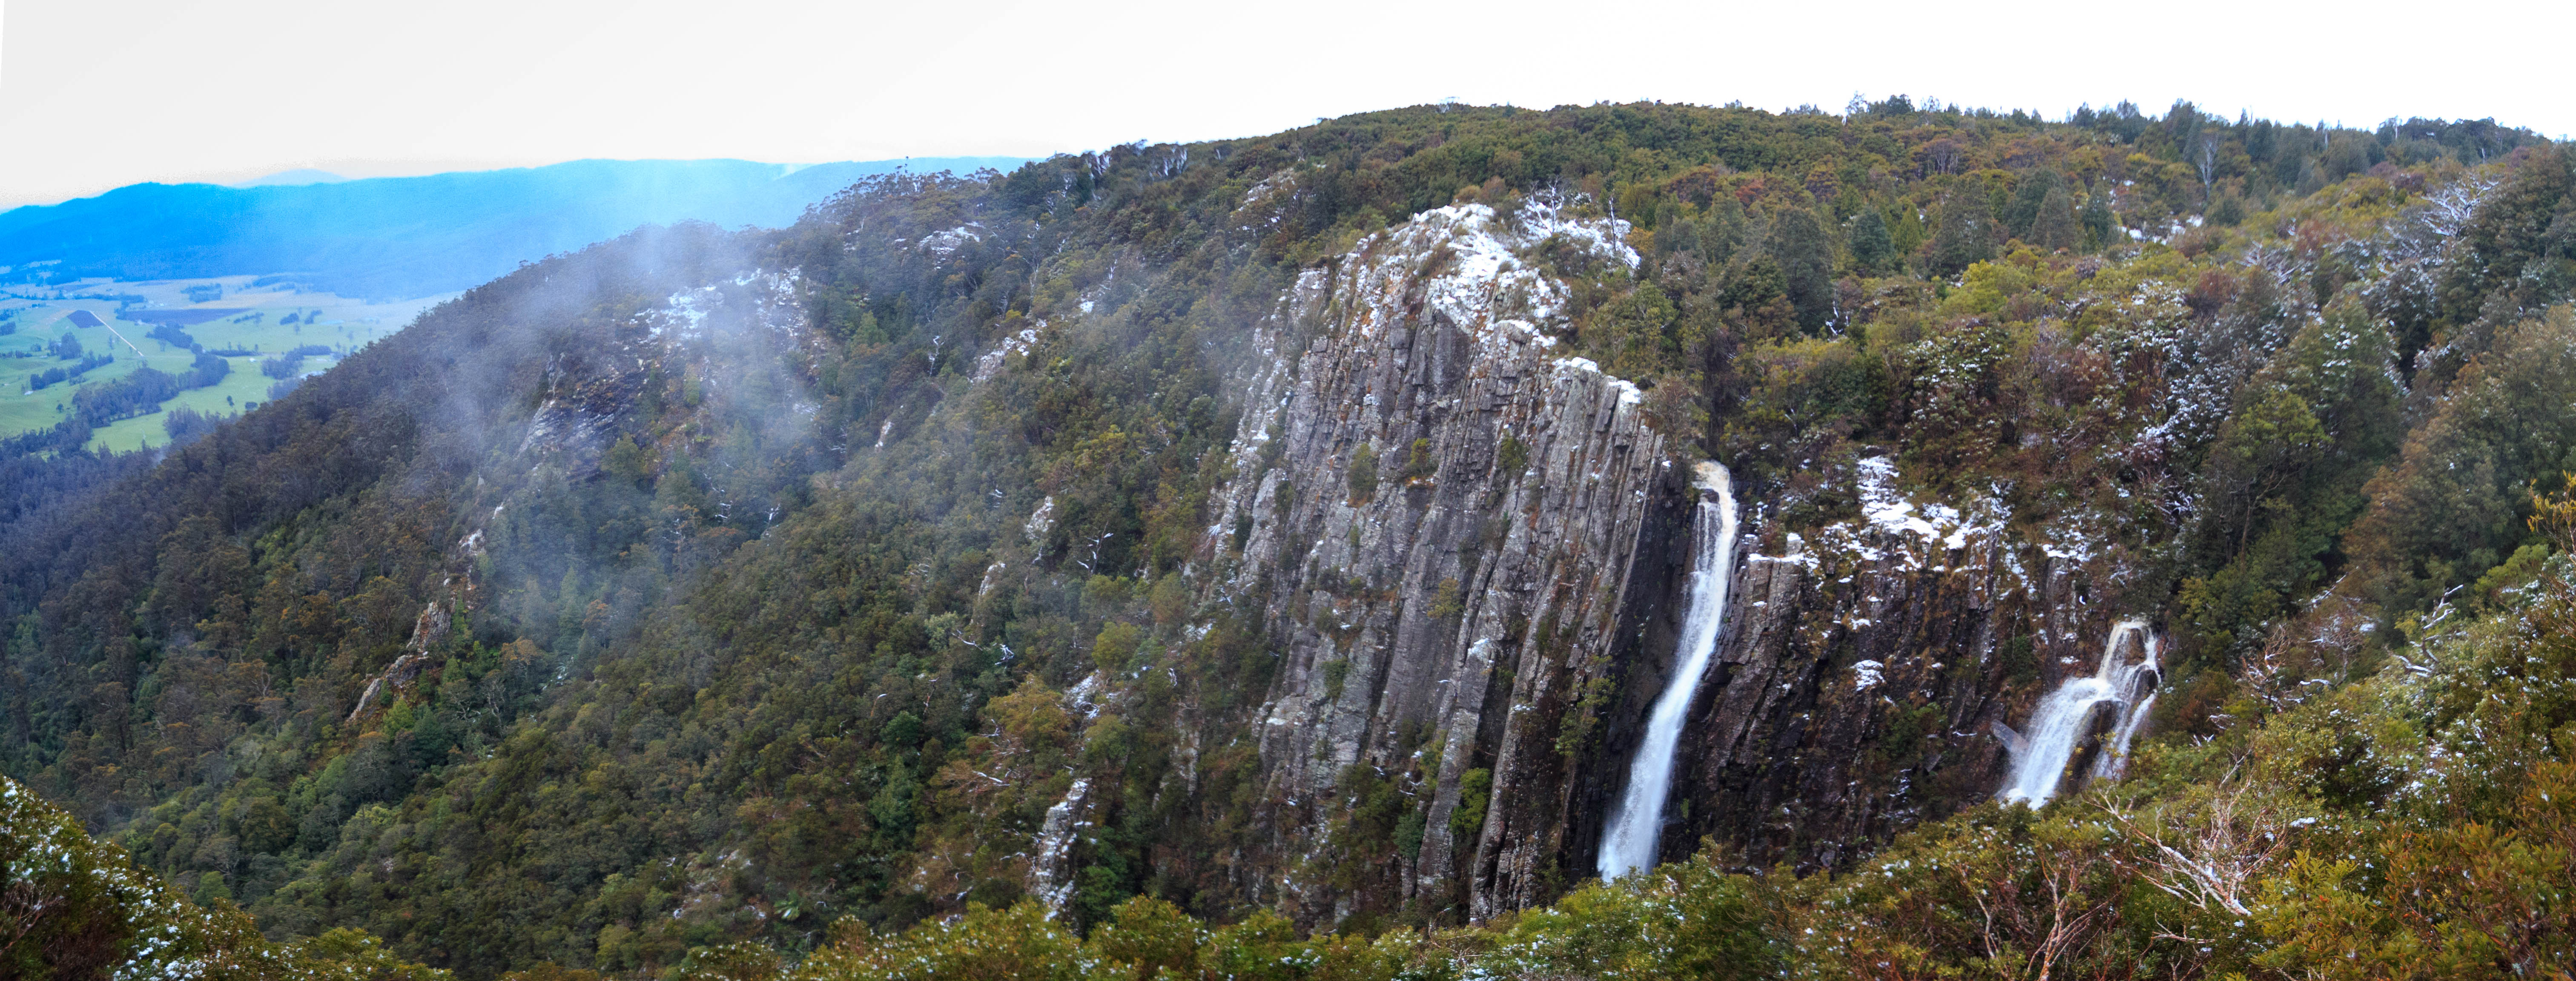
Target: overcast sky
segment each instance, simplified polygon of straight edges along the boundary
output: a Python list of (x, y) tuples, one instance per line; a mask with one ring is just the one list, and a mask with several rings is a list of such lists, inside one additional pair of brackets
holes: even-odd
[(1079, 151), (1143, 138), (1160, 141), (1260, 134), (1339, 114), (1445, 99), (1530, 106), (1636, 100), (1839, 108), (1857, 93), (2063, 113), (2129, 98), (2156, 113), (2184, 96), (2215, 112), (2364, 125), (2393, 116), (2489, 117), (2559, 137), (2576, 131), (2562, 49), (2576, 20), (2568, 3), (2222, 3), (1684, 3), (1122, 2), (854, 3), (775, 0), (446, 0), (400, 3), (323, 0), (4, 0), (0, 32), (0, 205), (56, 201), (138, 181), (239, 180), (306, 166), (357, 177), (538, 164), (581, 158), (733, 158), (788, 162)]

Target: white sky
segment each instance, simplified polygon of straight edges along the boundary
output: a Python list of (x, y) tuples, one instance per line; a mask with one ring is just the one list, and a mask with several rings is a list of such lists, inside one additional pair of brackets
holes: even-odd
[(738, 158), (783, 162), (990, 154), (1038, 156), (1140, 139), (1181, 140), (1266, 133), (1333, 115), (1446, 99), (1531, 106), (1645, 99), (1838, 109), (1856, 93), (2062, 113), (2128, 97), (2154, 113), (2185, 96), (2216, 112), (2365, 125), (2392, 116), (2488, 117), (2557, 136), (2576, 132), (2562, 49), (2576, 18), (2568, 2), (2319, 3), (2189, 0), (2162, 3), (1690, 2), (1410, 3), (1382, 0), (1277, 3), (1137, 2), (840, 3), (787, 0), (0, 0), (0, 206), (52, 201), (145, 180), (239, 180), (303, 166), (362, 176), (540, 164), (580, 158)]

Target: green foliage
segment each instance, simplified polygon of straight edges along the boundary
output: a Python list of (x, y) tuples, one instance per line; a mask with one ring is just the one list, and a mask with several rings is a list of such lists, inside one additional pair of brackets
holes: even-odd
[(1732, 268), (1714, 303), (1734, 328), (1733, 333), (1746, 340), (1765, 340), (1786, 336), (1792, 329), (1794, 312), (1789, 302), (1786, 279), (1777, 261), (1767, 255), (1758, 255)]
[(2049, 250), (2066, 250), (2078, 247), (2082, 240), (2082, 232), (2074, 207), (2074, 199), (2065, 187), (2051, 187), (2041, 199), (2025, 237), (2032, 244)]
[(1459, 582), (1455, 577), (1444, 578), (1439, 584), (1427, 613), (1435, 620), (1446, 621), (1452, 620), (1464, 612), (1465, 606)]
[(2098, 251), (2117, 241), (2121, 230), (2109, 205), (2108, 191), (2098, 190), (2087, 195), (2085, 204), (2078, 218), (2078, 223), (2081, 233), (2081, 247), (2087, 251)]
[(1112, 911), (1109, 921), (1093, 931), (1088, 943), (1106, 963), (1125, 968), (1136, 981), (1153, 981), (1157, 978), (1179, 979), (1195, 972), (1201, 951), (1210, 943), (1211, 933), (1204, 925), (1168, 902), (1146, 896), (1131, 897)]
[(1881, 362), (1868, 357), (1856, 344), (1818, 339), (1806, 338), (1750, 344), (1736, 356), (1735, 370), (1747, 383), (1748, 392), (1724, 424), (1728, 443), (1740, 446), (1771, 446), (1772, 452), (1745, 455), (1744, 472), (1777, 481), (1791, 478), (1789, 474), (1765, 470), (1765, 463), (1785, 458), (1811, 458), (1832, 441), (1848, 436), (1875, 419), (1886, 396)]
[(1618, 683), (1607, 677), (1596, 677), (1584, 683), (1579, 696), (1568, 709), (1556, 735), (1555, 747), (1559, 755), (1572, 761), (1588, 749), (1592, 736), (1616, 694)]
[(0, 781), (0, 875), (0, 927), (12, 941), (0, 950), (10, 977), (102, 978), (132, 948), (142, 943), (144, 923), (153, 916), (152, 901), (163, 898), (149, 883), (128, 872), (122, 853), (92, 841), (69, 816), (47, 805), (14, 781)]
[(910, 978), (925, 981), (1076, 981), (1101, 968), (1076, 934), (1051, 919), (1036, 902), (1024, 902), (1000, 912), (975, 904), (961, 917), (894, 935), (876, 935), (863, 924), (847, 921), (835, 926), (836, 941), (808, 957), (789, 977), (799, 981), (905, 981)]
[(2000, 647), (1999, 658), (2005, 678), (2017, 683), (2028, 683), (2039, 679), (2039, 666), (2033, 639), (2030, 635), (2017, 635), (2006, 640)]
[(696, 948), (682, 962), (674, 975), (682, 981), (766, 981), (779, 975), (782, 960), (774, 950), (755, 942), (741, 941), (720, 946)]
[(1450, 816), (1450, 832), (1454, 840), (1471, 841), (1482, 829), (1490, 803), (1492, 787), (1492, 773), (1490, 769), (1479, 767), (1462, 772), (1459, 783), (1459, 803)]
[(1438, 461), (1434, 455), (1431, 441), (1427, 438), (1417, 438), (1411, 445), (1409, 456), (1403, 472), (1404, 479), (1409, 483), (1429, 480), (1436, 474)]
[[(176, 395), (185, 387), (200, 387), (182, 384), (182, 379), (152, 368), (144, 367), (113, 381), (81, 387), (72, 393), (71, 411), (89, 426), (98, 427), (119, 420), (158, 411), (164, 401)], [(223, 359), (202, 356), (220, 364), (227, 364)]]
[(1970, 266), (1993, 258), (1995, 239), (1991, 217), (1986, 204), (1968, 192), (1955, 192), (1940, 204), (1938, 229), (1926, 247), (1924, 261), (1926, 270), (1937, 279), (1956, 277)]
[[(2463, 333), (2495, 330), (2504, 324), (2478, 322), (2489, 318), (2488, 302), (2499, 297), (2507, 299), (2506, 311), (2533, 312), (2551, 303), (2568, 301), (2568, 266), (2576, 261), (2576, 216), (2576, 158), (2560, 147), (2534, 147), (2457, 232), (2464, 261), (2449, 264), (2440, 288), (2444, 319)], [(2446, 358), (2445, 372), (2462, 367), (2474, 351), (2459, 351)]]
[(451, 975), (397, 957), (372, 935), (347, 927), (279, 944), (262, 936), (243, 912), (226, 899), (200, 905), (178, 895), (155, 876), (134, 868), (121, 848), (90, 838), (70, 815), (47, 804), (16, 782), (0, 777), (0, 937), (0, 974), (40, 981), (122, 977), (192, 977), (220, 981), (251, 981), (287, 977), (332, 981), (446, 981)]
[(1324, 685), (1324, 697), (1327, 702), (1337, 702), (1341, 699), (1352, 665), (1348, 658), (1338, 658), (1323, 662), (1321, 666)]
[(2518, 547), (2511, 556), (2482, 575), (2472, 587), (2470, 595), (2484, 607), (2503, 607), (2515, 605), (2518, 598), (2533, 591), (2539, 585), (2552, 551), (2546, 542), (2534, 541)]
[(1529, 976), (1574, 976), (1612, 979), (1688, 977), (1725, 979), (1777, 977), (1784, 962), (1782, 945), (1772, 936), (1761, 883), (1723, 870), (1716, 849), (1705, 849), (1694, 858), (1610, 883), (1588, 882), (1551, 907), (1525, 913), (1504, 932), (1488, 967)]
[(1577, 327), (1583, 350), (1611, 373), (1620, 377), (1654, 379), (1679, 369), (1684, 340), (1677, 330), (1677, 307), (1655, 286), (1647, 283), (1595, 311)]
[(2432, 409), (2432, 416), (2406, 437), (2395, 464), (2371, 479), (2363, 493), (2370, 503), (2349, 532), (2354, 561), (2367, 595), (2392, 611), (2425, 609), (2452, 586), (2470, 583), (2526, 544), (2530, 487), (2555, 483), (2558, 474), (2576, 469), (2576, 386), (2576, 312), (2564, 306), (2504, 330), (2491, 350), (2466, 366)]
[(1374, 496), (1378, 483), (1378, 455), (1373, 445), (1363, 442), (1353, 450), (1347, 475), (1349, 498), (1354, 505), (1367, 502)]
[(1127, 670), (1136, 653), (1143, 635), (1142, 631), (1135, 623), (1117, 622), (1105, 625), (1095, 639), (1091, 651), (1093, 661), (1101, 671), (1115, 673)]
[(1878, 209), (1864, 209), (1851, 220), (1846, 236), (1849, 243), (1855, 270), (1865, 275), (1883, 275), (1891, 270), (1899, 251), (1886, 220)]
[(1810, 333), (1824, 327), (1834, 314), (1833, 281), (1834, 247), (1814, 213), (1808, 208), (1786, 208), (1773, 219), (1768, 250), (1780, 267), (1785, 295), (1796, 312), (1797, 323)]
[(1497, 473), (1506, 481), (1513, 480), (1526, 469), (1529, 463), (1529, 451), (1527, 445), (1518, 439), (1516, 435), (1506, 433), (1497, 452)]
[(2010, 203), (1998, 214), (2004, 231), (2009, 237), (2030, 239), (2051, 191), (2063, 191), (2063, 178), (2052, 168), (2040, 168), (2023, 176), (2015, 183)]
[(1756, 880), (1723, 872), (1709, 855), (1611, 885), (1589, 884), (1552, 908), (1527, 913), (1503, 928), (1436, 933), (1396, 930), (1371, 938), (1344, 934), (1301, 938), (1289, 922), (1263, 910), (1235, 924), (1212, 929), (1167, 903), (1144, 896), (1129, 900), (1086, 939), (1064, 932), (1031, 903), (1001, 913), (977, 906), (953, 923), (924, 925), (898, 935), (879, 934), (847, 922), (834, 928), (834, 941), (780, 977), (789, 981), (907, 978), (1018, 979), (1341, 979), (1367, 981), (1485, 976), (1639, 978), (1679, 977), (1746, 978), (1778, 976), (1786, 946), (1771, 937), (1765, 892)]

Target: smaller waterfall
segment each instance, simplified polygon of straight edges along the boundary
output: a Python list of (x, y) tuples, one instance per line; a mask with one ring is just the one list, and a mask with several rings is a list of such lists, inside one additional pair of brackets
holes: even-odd
[(2070, 759), (2095, 728), (2097, 711), (2112, 711), (2114, 722), (2103, 752), (2093, 761), (2091, 778), (2115, 778), (2122, 773), (2134, 734), (2152, 705), (2160, 679), (2157, 640), (2141, 619), (2114, 624), (2094, 674), (2068, 679), (2041, 701), (2033, 714), (2028, 732), (2017, 736), (2002, 728), (2014, 756), (2012, 768), (1997, 799), (2037, 806), (2057, 795)]
[(1728, 471), (1712, 460), (1694, 467), (1694, 486), (1713, 493), (1714, 499), (1700, 502), (1694, 520), (1694, 556), (1687, 586), (1687, 608), (1670, 681), (1650, 712), (1646, 734), (1636, 753), (1627, 785), (1603, 837), (1597, 867), (1602, 878), (1609, 879), (1656, 865), (1663, 817), (1681, 731), (1698, 685), (1713, 657), (1724, 616), (1738, 530), (1738, 516)]

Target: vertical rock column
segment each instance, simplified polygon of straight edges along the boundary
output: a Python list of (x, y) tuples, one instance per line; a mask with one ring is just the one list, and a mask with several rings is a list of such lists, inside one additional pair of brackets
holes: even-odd
[[(1245, 372), (1245, 406), (1233, 482), (1220, 490), (1208, 557), (1210, 599), (1261, 611), (1283, 663), (1255, 723), (1266, 794), (1257, 814), (1270, 855), (1246, 864), (1269, 873), (1246, 885), (1249, 897), (1283, 901), (1310, 922), (1399, 901), (1485, 913), (1543, 900), (1561, 876), (1573, 767), (1598, 723), (1636, 550), (1651, 506), (1672, 492), (1663, 439), (1646, 425), (1637, 388), (1556, 350), (1550, 322), (1564, 289), (1516, 258), (1533, 241), (1581, 236), (1610, 261), (1634, 261), (1609, 221), (1594, 229), (1534, 205), (1507, 223), (1480, 205), (1440, 209), (1366, 242), (1331, 269), (1308, 272), (1260, 337), (1268, 356)], [(1418, 857), (1351, 856), (1330, 838), (1350, 796), (1337, 790), (1355, 766), (1392, 780), (1437, 756), (1426, 781), (1405, 788), (1423, 823)], [(1477, 768), (1493, 774), (1482, 823), (1456, 822), (1462, 775)], [(1365, 447), (1377, 457), (1375, 487), (1351, 478)]]

